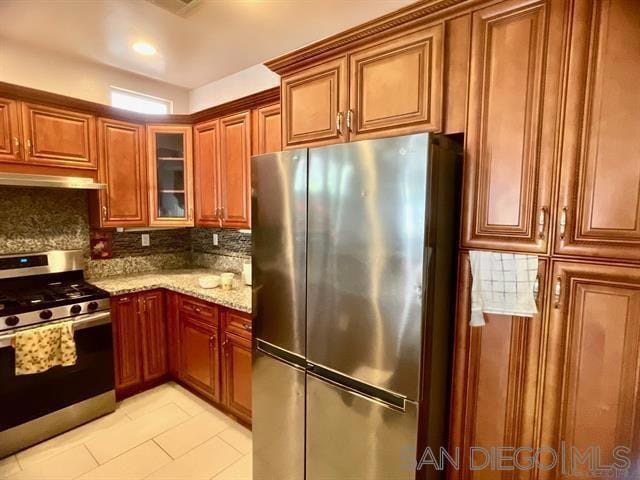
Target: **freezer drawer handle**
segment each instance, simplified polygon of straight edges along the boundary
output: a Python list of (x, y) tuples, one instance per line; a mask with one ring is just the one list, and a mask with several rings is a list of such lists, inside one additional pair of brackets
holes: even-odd
[(307, 363), (307, 373), (317, 378), (325, 381), (345, 390), (351, 391), (357, 394), (367, 397), (393, 409), (402, 412), (406, 412), (406, 397), (385, 390), (368, 384), (330, 369), (311, 363)]

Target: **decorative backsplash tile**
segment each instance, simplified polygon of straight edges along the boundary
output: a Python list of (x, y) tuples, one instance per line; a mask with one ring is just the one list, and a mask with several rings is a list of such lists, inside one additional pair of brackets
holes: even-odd
[[(87, 277), (100, 277), (147, 272), (164, 269), (180, 269), (194, 267), (210, 268), (222, 271), (242, 272), (242, 263), (251, 259), (251, 234), (232, 230), (203, 228), (156, 230), (141, 232), (119, 232), (112, 230), (112, 246), (113, 258), (101, 260), (89, 260), (90, 236), (87, 192), (78, 190), (0, 186), (0, 255), (45, 251), (55, 249), (81, 249), (87, 260), (86, 271)], [(142, 247), (141, 233), (150, 234), (150, 246)], [(219, 246), (213, 246), (212, 233), (218, 233)]]
[(89, 247), (89, 236), (87, 192), (79, 190), (53, 189), (0, 186), (0, 255), (45, 251), (56, 249), (82, 249), (88, 257)]
[[(235, 230), (212, 228), (193, 228), (191, 231), (191, 244), (193, 253), (204, 253), (228, 256), (250, 257), (252, 251), (251, 234), (242, 232)], [(218, 233), (218, 246), (213, 246), (213, 234)]]

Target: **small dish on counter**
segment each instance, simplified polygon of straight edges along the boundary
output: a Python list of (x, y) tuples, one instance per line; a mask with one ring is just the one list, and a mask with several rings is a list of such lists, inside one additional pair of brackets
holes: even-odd
[(205, 275), (207, 276), (202, 276), (198, 278), (198, 283), (201, 288), (208, 289), (217, 288), (220, 284), (220, 275)]

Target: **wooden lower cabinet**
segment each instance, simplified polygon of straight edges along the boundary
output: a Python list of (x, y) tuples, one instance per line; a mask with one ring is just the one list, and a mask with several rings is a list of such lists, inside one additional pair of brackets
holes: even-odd
[(168, 371), (166, 335), (166, 323), (164, 309), (164, 296), (161, 290), (119, 296), (112, 298), (112, 323), (114, 346), (115, 385), (117, 398), (122, 398), (142, 390), (166, 377)]
[(218, 327), (217, 323), (206, 323), (202, 318), (180, 309), (179, 314), (180, 362), (179, 377), (181, 381), (193, 388), (206, 397), (216, 402), (220, 402), (220, 368)]
[(241, 419), (247, 422), (251, 422), (252, 402), (252, 360), (251, 321), (248, 315), (237, 312), (226, 311), (224, 320), (225, 330), (223, 334), (223, 357), (225, 404), (226, 408)]
[[(615, 446), (629, 449), (624, 455), (636, 462), (640, 455), (640, 437), (638, 430), (640, 395), (640, 268), (612, 265), (556, 261), (553, 264), (549, 312), (546, 363), (543, 373), (545, 387), (542, 406), (540, 447), (559, 449), (562, 444), (576, 448), (582, 452), (593, 446), (599, 446), (602, 466), (617, 463), (612, 453)], [(570, 476), (557, 468), (539, 472), (538, 479), (570, 479), (591, 477), (587, 465), (579, 464)]]
[[(449, 479), (481, 479), (500, 478), (496, 471), (472, 470), (471, 447), (492, 448), (506, 446), (520, 446), (531, 447), (534, 443), (534, 421), (536, 417), (536, 401), (540, 386), (538, 380), (540, 353), (540, 341), (543, 329), (545, 276), (548, 269), (546, 259), (539, 262), (539, 278), (538, 303), (540, 314), (532, 318), (495, 315), (486, 315), (486, 325), (482, 327), (469, 327), (472, 283), (469, 255), (463, 252), (460, 256), (458, 303), (456, 326), (452, 394), (449, 451), (460, 451), (460, 468), (449, 470)], [(474, 464), (481, 464), (483, 459), (479, 456), (473, 459)]]

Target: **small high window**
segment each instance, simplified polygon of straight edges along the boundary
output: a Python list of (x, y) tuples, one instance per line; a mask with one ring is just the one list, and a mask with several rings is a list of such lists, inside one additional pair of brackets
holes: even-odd
[(112, 106), (146, 114), (168, 114), (172, 113), (172, 102), (167, 100), (131, 91), (122, 89), (115, 87), (111, 87), (111, 104)]

